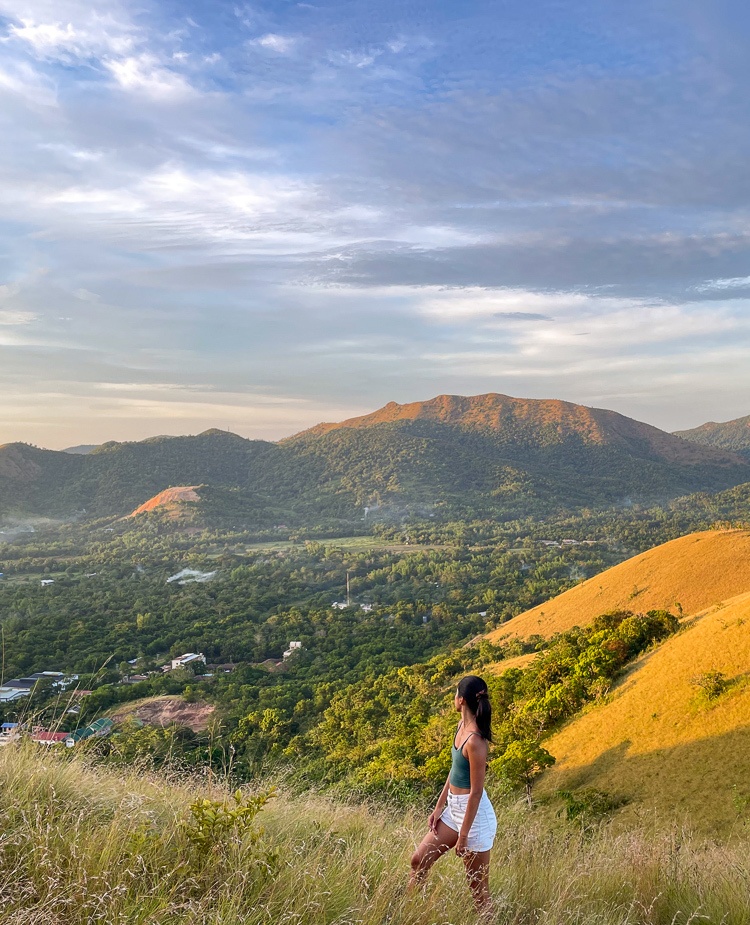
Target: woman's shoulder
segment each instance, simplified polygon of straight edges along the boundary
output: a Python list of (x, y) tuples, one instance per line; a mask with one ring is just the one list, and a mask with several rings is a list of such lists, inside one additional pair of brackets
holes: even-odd
[(464, 749), (468, 757), (475, 756), (486, 757), (490, 744), (486, 741), (479, 731), (470, 733), (465, 743)]

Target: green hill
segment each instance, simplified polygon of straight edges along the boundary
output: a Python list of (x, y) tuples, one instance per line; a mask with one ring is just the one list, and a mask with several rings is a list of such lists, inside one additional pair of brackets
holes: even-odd
[(675, 432), (676, 436), (703, 446), (713, 447), (738, 453), (750, 459), (750, 415), (723, 423), (709, 422), (692, 429)]
[(84, 455), (43, 450), (19, 443), (0, 447), (0, 512), (65, 516), (84, 511), (90, 516), (127, 515), (150, 498), (172, 486), (203, 485), (214, 516), (241, 517), (245, 523), (301, 522), (322, 517), (361, 519), (363, 507), (382, 507), (398, 513), (445, 513), (455, 516), (514, 516), (589, 505), (663, 500), (696, 491), (716, 491), (750, 480), (750, 463), (734, 454), (688, 442), (615, 413), (556, 401), (526, 401), (499, 395), (471, 397), (445, 396), (412, 405), (390, 404), (371, 415), (336, 425), (324, 424), (276, 444), (211, 429), (197, 436), (161, 437), (134, 443), (107, 443)]

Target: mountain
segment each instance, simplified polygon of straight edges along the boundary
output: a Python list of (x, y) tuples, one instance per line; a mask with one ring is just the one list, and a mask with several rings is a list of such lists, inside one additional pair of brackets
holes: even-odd
[(99, 444), (95, 445), (79, 445), (63, 449), (62, 452), (80, 455), (87, 455), (98, 448)]
[(400, 516), (405, 513), (511, 517), (581, 506), (664, 500), (695, 491), (716, 491), (750, 480), (750, 462), (734, 454), (689, 442), (613, 412), (556, 401), (521, 400), (493, 394), (473, 397), (441, 396), (428, 402), (403, 405), (392, 403), (370, 415), (336, 424), (324, 424), (275, 444), (212, 429), (196, 436), (155, 438), (135, 443), (106, 443), (85, 455), (42, 450), (18, 443), (0, 447), (0, 511), (62, 516), (84, 511), (90, 516), (125, 515), (170, 486), (202, 485), (216, 515), (239, 518), (245, 523), (320, 522), (320, 518), (361, 519), (363, 507), (377, 507)]
[[(593, 788), (628, 799), (621, 821), (632, 821), (647, 812), (662, 818), (688, 817), (691, 824), (709, 830), (728, 830), (737, 817), (736, 800), (750, 795), (750, 686), (746, 683), (750, 669), (750, 531), (730, 530), (692, 534), (657, 547), (616, 566), (552, 600), (512, 620), (487, 636), (491, 641), (539, 634), (547, 636), (591, 623), (598, 615), (614, 610), (645, 611), (664, 608), (682, 616), (683, 630), (644, 654), (621, 677), (607, 696), (567, 722), (560, 730), (544, 740), (544, 746), (557, 760), (542, 779), (537, 792), (548, 797), (559, 791)], [(705, 696), (698, 683), (712, 672), (720, 672), (724, 691), (713, 697)], [(527, 667), (534, 653), (496, 664), (496, 674), (513, 667)]]
[(748, 462), (737, 455), (696, 445), (616, 413), (557, 401), (522, 400), (496, 394), (471, 397), (442, 395), (430, 401), (403, 405), (391, 403), (374, 413), (335, 424), (322, 424), (281, 442), (299, 455), (324, 460), (326, 470), (354, 488), (359, 504), (367, 504), (367, 491), (382, 499), (399, 494), (424, 503), (459, 503), (479, 511), (506, 506), (529, 512), (536, 503), (575, 506), (590, 503), (615, 503), (630, 500), (662, 499), (703, 489), (716, 490), (748, 480)]
[(559, 596), (517, 616), (489, 634), (489, 641), (499, 642), (504, 638), (527, 638), (533, 635), (549, 636), (589, 623), (600, 614), (615, 610), (646, 612), (653, 609), (667, 609), (676, 614), (692, 615), (706, 608), (750, 590), (750, 533), (739, 530), (711, 530), (684, 536), (640, 554), (578, 585)]
[[(379, 425), (427, 422), (495, 436), (500, 443), (510, 447), (532, 447), (561, 445), (570, 440), (591, 446), (618, 447), (634, 453), (651, 455), (670, 462), (699, 466), (709, 459), (696, 451), (693, 446), (659, 429), (608, 410), (591, 408), (559, 400), (541, 400), (519, 399), (495, 393), (469, 397), (450, 395), (442, 395), (428, 401), (402, 405), (392, 402), (372, 413), (336, 424), (328, 423), (320, 424), (289, 439), (293, 441), (322, 435), (341, 429), (370, 429)], [(710, 461), (716, 464), (731, 465), (729, 458), (712, 457)]]
[(750, 415), (723, 423), (709, 422), (692, 429), (674, 432), (676, 436), (703, 446), (709, 446), (736, 452), (750, 459)]

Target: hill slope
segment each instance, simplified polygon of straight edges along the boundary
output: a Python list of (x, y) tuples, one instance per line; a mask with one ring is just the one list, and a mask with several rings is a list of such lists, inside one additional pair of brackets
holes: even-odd
[(536, 634), (547, 636), (589, 623), (597, 616), (608, 611), (621, 609), (643, 612), (653, 609), (666, 609), (691, 615), (750, 590), (750, 532), (738, 530), (717, 531), (690, 534), (640, 554), (588, 580), (557, 597), (516, 617), (488, 635), (489, 641), (498, 642), (504, 638), (527, 638)]
[(695, 465), (710, 463), (717, 465), (733, 465), (738, 461), (730, 456), (707, 456), (697, 452), (694, 445), (656, 428), (609, 410), (592, 408), (558, 400), (542, 400), (520, 399), (496, 393), (474, 396), (441, 395), (431, 400), (401, 405), (393, 401), (377, 411), (339, 423), (323, 423), (290, 439), (308, 438), (343, 429), (368, 429), (379, 425), (412, 422), (426, 422), (461, 428), (466, 431), (495, 432), (505, 444), (522, 444), (533, 446), (561, 444), (572, 438), (587, 445), (612, 446), (680, 464)]
[(90, 515), (126, 515), (149, 498), (174, 485), (206, 485), (207, 492), (235, 491), (232, 499), (213, 498), (212, 510), (229, 518), (241, 511), (242, 523), (302, 522), (324, 518), (361, 520), (363, 507), (381, 506), (399, 515), (411, 511), (462, 517), (512, 517), (591, 505), (660, 501), (697, 491), (717, 491), (750, 480), (750, 462), (725, 451), (699, 446), (611, 412), (554, 401), (525, 401), (496, 394), (475, 397), (445, 396), (412, 405), (391, 404), (369, 416), (335, 425), (323, 425), (276, 444), (214, 430), (190, 437), (161, 437), (134, 443), (107, 443), (84, 455), (47, 451), (16, 443), (0, 448), (0, 512), (22, 512), (40, 515), (66, 515), (84, 510)]
[[(699, 617), (681, 633), (667, 640), (655, 651), (642, 657), (610, 695), (611, 699), (569, 722), (562, 730), (544, 743), (558, 762), (545, 777), (541, 792), (591, 786), (627, 796), (633, 803), (624, 811), (624, 818), (642, 816), (645, 809), (661, 818), (686, 816), (703, 830), (727, 831), (737, 819), (745, 798), (750, 799), (750, 591)], [(711, 701), (691, 682), (710, 670), (722, 672), (730, 683), (727, 691)]]
[(713, 447), (738, 453), (750, 459), (750, 415), (723, 423), (708, 422), (696, 428), (675, 432), (675, 436), (700, 445)]
[(134, 517), (140, 514), (152, 512), (156, 510), (173, 512), (186, 503), (195, 503), (201, 500), (197, 490), (200, 486), (195, 485), (168, 488), (148, 500), (134, 510), (130, 516)]

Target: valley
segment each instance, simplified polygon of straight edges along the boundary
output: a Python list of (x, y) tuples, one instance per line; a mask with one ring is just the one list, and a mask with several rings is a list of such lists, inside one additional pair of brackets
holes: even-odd
[[(680, 824), (695, 838), (733, 839), (750, 824), (750, 686), (750, 477), (743, 457), (681, 440), (611, 414), (558, 403), (519, 402), (502, 396), (441, 397), (432, 402), (389, 406), (365, 418), (316, 428), (274, 445), (220, 432), (98, 447), (85, 454), (57, 454), (17, 445), (1, 448), (0, 620), (3, 638), (3, 681), (56, 670), (75, 680), (68, 693), (41, 682), (27, 695), (0, 702), (0, 720), (19, 730), (19, 755), (34, 744), (22, 730), (45, 730), (59, 742), (102, 721), (102, 735), (87, 735), (53, 760), (81, 762), (116, 791), (135, 766), (163, 789), (163, 774), (222, 780), (256, 790), (278, 780), (303, 813), (319, 798), (337, 818), (338, 799), (375, 801), (384, 813), (411, 813), (431, 799), (445, 777), (453, 728), (452, 690), (463, 673), (486, 676), (495, 713), (489, 784), (509, 839), (514, 831), (560, 844), (593, 836), (643, 838), (644, 819), (656, 834)], [(513, 753), (531, 756), (523, 771), (505, 759)], [(14, 745), (0, 752), (0, 773), (11, 773), (7, 762)]]

